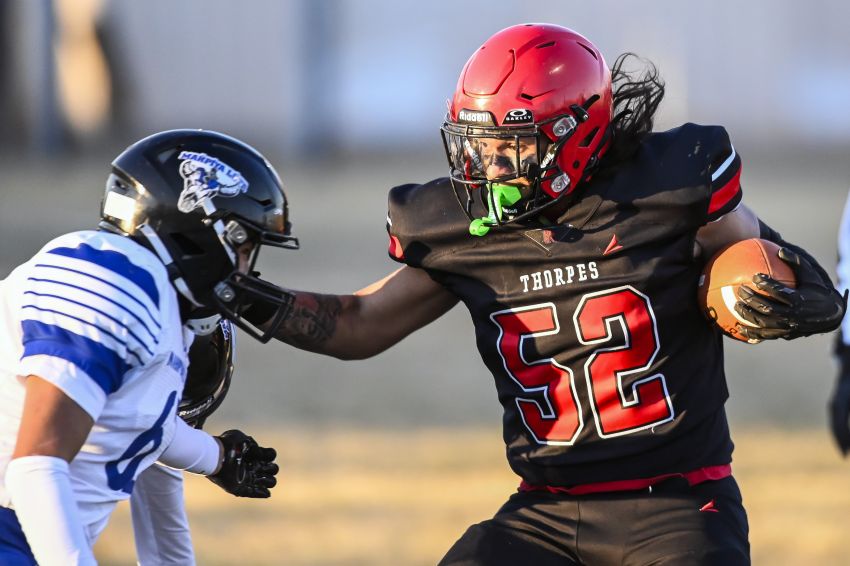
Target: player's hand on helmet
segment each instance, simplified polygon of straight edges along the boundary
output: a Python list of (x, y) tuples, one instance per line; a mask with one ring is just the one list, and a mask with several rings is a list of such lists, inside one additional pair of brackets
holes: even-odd
[(740, 332), (750, 340), (757, 341), (781, 338), (791, 339), (834, 330), (840, 324), (846, 308), (847, 294), (842, 297), (832, 286), (830, 282), (825, 282), (816, 269), (804, 257), (784, 247), (779, 250), (779, 257), (791, 266), (795, 273), (797, 288), (791, 288), (761, 273), (753, 277), (754, 285), (763, 295), (745, 286), (739, 288), (735, 310), (742, 318), (756, 326), (738, 325)]
[(219, 471), (207, 477), (213, 482), (229, 493), (238, 497), (265, 498), (270, 497), (270, 491), (277, 483), (275, 476), (280, 468), (274, 462), (276, 451), (272, 448), (260, 447), (253, 438), (238, 430), (229, 430), (216, 437), (221, 443), (223, 447), (223, 458)]
[(845, 344), (840, 340), (836, 349), (839, 363), (839, 374), (829, 404), (830, 425), (832, 434), (842, 454), (846, 456), (850, 448), (850, 345)]

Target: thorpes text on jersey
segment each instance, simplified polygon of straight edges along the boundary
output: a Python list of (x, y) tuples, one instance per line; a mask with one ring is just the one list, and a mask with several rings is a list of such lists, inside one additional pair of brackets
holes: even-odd
[(588, 279), (597, 279), (599, 275), (595, 261), (586, 264), (582, 263), (571, 265), (567, 265), (563, 268), (548, 269), (528, 274), (523, 274), (519, 278), (523, 285), (523, 292), (534, 291), (573, 283), (575, 281), (585, 281)]

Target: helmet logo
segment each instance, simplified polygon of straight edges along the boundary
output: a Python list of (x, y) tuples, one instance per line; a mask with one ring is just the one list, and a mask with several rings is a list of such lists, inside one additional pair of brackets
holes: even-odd
[(507, 112), (503, 121), (503, 124), (518, 124), (533, 123), (533, 111), (526, 109), (514, 109)]
[(487, 111), (479, 111), (466, 109), (462, 109), (458, 114), (458, 122), (461, 123), (493, 126), (494, 125), (493, 115)]
[(182, 151), (179, 156), (181, 160), (179, 171), (184, 180), (184, 187), (178, 199), (178, 209), (184, 213), (188, 213), (201, 206), (206, 200), (217, 196), (226, 197), (234, 197), (247, 191), (249, 184), (239, 172), (220, 160), (203, 153), (187, 151)]

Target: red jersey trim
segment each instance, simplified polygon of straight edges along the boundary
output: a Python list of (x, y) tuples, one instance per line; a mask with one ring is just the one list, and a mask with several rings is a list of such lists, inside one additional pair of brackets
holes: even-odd
[(398, 238), (393, 235), (389, 235), (389, 241), (388, 252), (393, 259), (399, 260), (403, 260), (404, 258), (403, 248)]
[(740, 167), (733, 177), (722, 187), (713, 193), (710, 200), (708, 211), (709, 215), (723, 208), (738, 195), (740, 188), (740, 183), (741, 169)]
[(518, 490), (522, 492), (537, 491), (546, 491), (550, 493), (563, 493), (573, 495), (581, 495), (595, 493), (642, 490), (671, 478), (682, 477), (686, 479), (691, 486), (712, 480), (717, 480), (732, 476), (731, 465), (708, 466), (691, 472), (666, 474), (649, 478), (585, 484), (568, 487), (533, 485), (522, 481)]

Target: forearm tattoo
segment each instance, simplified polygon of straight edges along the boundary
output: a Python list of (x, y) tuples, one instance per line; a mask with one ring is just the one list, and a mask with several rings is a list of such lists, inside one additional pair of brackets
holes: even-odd
[(342, 303), (339, 297), (332, 295), (324, 295), (308, 293), (298, 293), (290, 313), (281, 325), (277, 332), (277, 338), (296, 347), (309, 350), (318, 350), (335, 332), (338, 318), (342, 309)]

